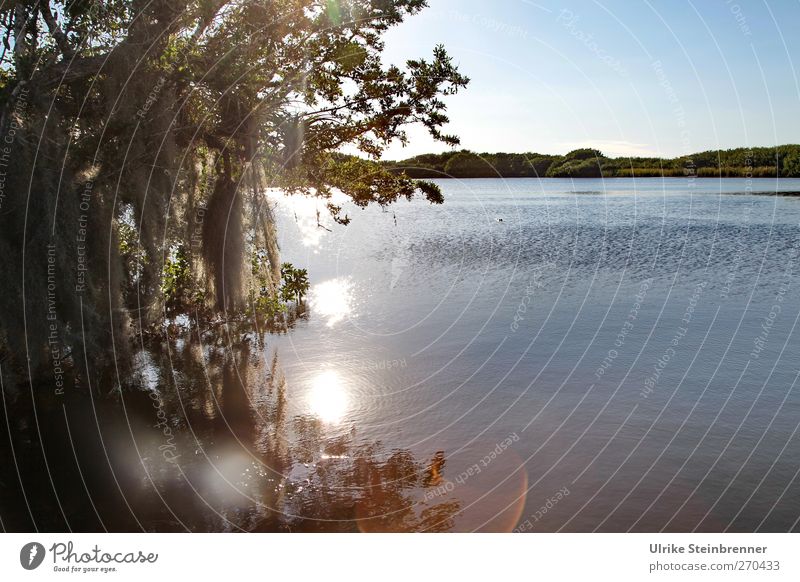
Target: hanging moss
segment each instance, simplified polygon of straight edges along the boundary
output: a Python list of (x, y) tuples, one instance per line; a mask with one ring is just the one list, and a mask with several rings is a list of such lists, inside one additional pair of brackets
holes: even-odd
[[(53, 383), (56, 367), (64, 373), (58, 382), (109, 391), (117, 387), (125, 373), (131, 343), (184, 309), (233, 317), (246, 312), (254, 281), (248, 258), (261, 251), (267, 262), (261, 276), (266, 298), (279, 294), (280, 260), (274, 221), (263, 195), (264, 187), (279, 187), (290, 193), (329, 197), (336, 187), (362, 206), (374, 202), (384, 205), (417, 192), (419, 184), (367, 160), (345, 161), (336, 151), (348, 144), (375, 159), (392, 140), (404, 140), (406, 125), (420, 122), (434, 137), (452, 145), (458, 140), (439, 131), (447, 121), (441, 96), (453, 93), (468, 83), (439, 46), (430, 61), (411, 60), (405, 70), (381, 64), (382, 33), (425, 5), (417, 0), (352, 0), (331, 25), (326, 2), (317, 0), (209, 2), (115, 0), (111, 2), (16, 2), (0, 6), (0, 33), (12, 40), (0, 80), (0, 156), (3, 174), (0, 214), (0, 251), (7, 262), (0, 290), (6, 301), (0, 319), (0, 356), (25, 378)], [(441, 202), (441, 193), (430, 184), (422, 189), (431, 202)], [(341, 208), (330, 206), (339, 221)]]

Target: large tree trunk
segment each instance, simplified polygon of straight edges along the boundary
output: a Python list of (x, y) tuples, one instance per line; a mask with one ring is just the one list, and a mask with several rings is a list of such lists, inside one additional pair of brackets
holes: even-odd
[(216, 298), (215, 305), (219, 311), (234, 312), (244, 307), (244, 296), (242, 289), (245, 250), (242, 220), (243, 203), (241, 194), (229, 174), (225, 173), (217, 180), (213, 193), (209, 202), (203, 227), (203, 252)]

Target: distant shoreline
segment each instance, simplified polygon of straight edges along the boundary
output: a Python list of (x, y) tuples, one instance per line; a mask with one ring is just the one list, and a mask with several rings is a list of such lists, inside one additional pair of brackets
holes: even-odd
[(611, 159), (598, 150), (587, 148), (574, 150), (564, 155), (554, 155), (534, 153), (477, 153), (466, 150), (421, 155), (400, 161), (379, 162), (390, 171), (418, 179), (447, 178), (700, 178), (781, 178), (800, 177), (800, 145), (788, 144), (770, 148), (742, 148), (720, 151), (705, 151), (672, 158), (620, 157)]

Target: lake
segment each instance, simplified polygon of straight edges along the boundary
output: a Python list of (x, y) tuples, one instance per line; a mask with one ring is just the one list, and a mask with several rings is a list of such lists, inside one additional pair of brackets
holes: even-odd
[(447, 201), (440, 206), (403, 201), (389, 208), (350, 209), (351, 225), (335, 225), (315, 200), (274, 197), (283, 259), (308, 268), (312, 284), (309, 316), (286, 335), (270, 339), (289, 385), (288, 415), (317, 415), (331, 439), (354, 430), (358, 440), (409, 451), (437, 470), (435, 485), (420, 493), (420, 508), (451, 499), (461, 503), (453, 528), (547, 531), (784, 531), (798, 528), (800, 449), (796, 433), (800, 419), (800, 395), (797, 388), (800, 302), (796, 276), (800, 218), (800, 180), (654, 178), (633, 180), (492, 179), (438, 180)]
[(352, 220), (348, 227), (334, 223), (319, 200), (268, 194), (277, 221), (283, 260), (308, 269), (311, 286), (306, 309), (281, 333), (258, 333), (234, 323), (174, 332), (162, 343), (139, 351), (129, 389), (116, 394), (101, 386), (87, 396), (75, 390), (51, 405), (40, 390), (32, 410), (21, 395), (9, 414), (17, 444), (11, 459), (25, 488), (4, 500), (3, 527), (13, 530), (104, 531), (797, 531), (800, 512), (800, 391), (798, 387), (800, 292), (797, 282), (800, 211), (800, 180), (670, 179), (625, 180), (485, 179), (439, 181), (446, 200), (442, 206), (406, 200), (386, 209), (345, 207)]

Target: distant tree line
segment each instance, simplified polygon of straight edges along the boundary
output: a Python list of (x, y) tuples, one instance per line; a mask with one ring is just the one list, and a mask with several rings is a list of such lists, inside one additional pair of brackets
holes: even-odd
[(466, 150), (420, 155), (401, 161), (385, 162), (386, 167), (395, 172), (403, 172), (412, 178), (543, 177), (564, 177), (583, 178), (688, 176), (711, 177), (800, 177), (800, 145), (793, 144), (774, 147), (742, 148), (714, 151), (706, 151), (673, 158), (621, 157), (611, 159), (598, 150), (587, 148), (574, 150), (564, 155), (551, 155), (535, 153), (477, 153)]

